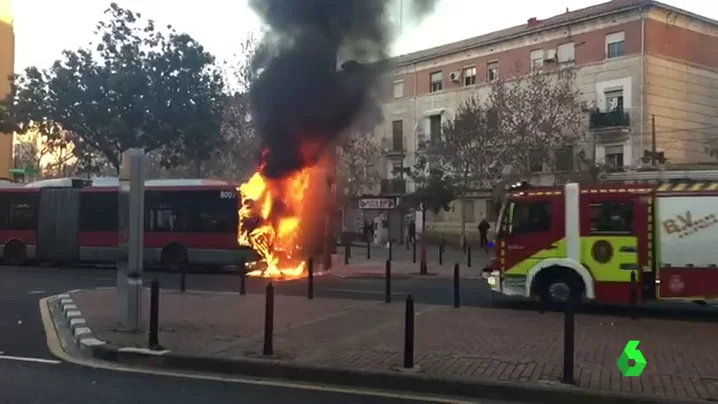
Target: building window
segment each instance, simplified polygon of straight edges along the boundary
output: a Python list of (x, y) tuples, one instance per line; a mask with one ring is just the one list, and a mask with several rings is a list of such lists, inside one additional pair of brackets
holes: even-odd
[(438, 72), (431, 73), (430, 78), (430, 92), (442, 91), (443, 87), (443, 72), (440, 71)]
[(403, 151), (403, 120), (392, 121), (392, 151)]
[(464, 214), (464, 222), (472, 223), (477, 221), (475, 210), (475, 205), (474, 201), (470, 200), (465, 200), (464, 202), (463, 200)]
[(529, 152), (528, 157), (529, 168), (531, 172), (543, 172), (543, 165), (544, 157), (542, 152), (538, 151), (532, 151), (534, 152)]
[(573, 171), (574, 167), (574, 151), (572, 146), (568, 146), (557, 149), (555, 153), (555, 166), (557, 171)]
[(608, 233), (617, 234), (626, 234), (632, 232), (632, 224), (634, 206), (631, 202), (620, 201), (622, 202), (610, 202), (592, 203), (590, 206), (590, 214), (591, 234), (604, 234)]
[(544, 53), (543, 49), (537, 49), (539, 50), (535, 50), (531, 51), (530, 55), (531, 71), (535, 71), (540, 69), (543, 65), (544, 57)]
[(497, 62), (491, 62), (487, 64), (487, 78), (488, 82), (495, 82), (499, 77), (499, 63)]
[(431, 140), (440, 139), (442, 132), (442, 118), (440, 114), (436, 115), (429, 116), (430, 130), (429, 138), (431, 142)]
[(624, 103), (623, 92), (622, 90), (617, 90), (613, 91), (608, 91), (605, 93), (606, 103), (606, 108), (608, 112), (615, 111), (623, 111), (624, 107)]
[(476, 67), (469, 67), (462, 69), (462, 74), (464, 86), (468, 86), (475, 85), (476, 83)]
[(404, 85), (403, 80), (399, 80), (401, 81), (395, 81), (393, 84), (393, 98), (396, 99), (401, 98), (403, 97), (404, 89)]
[(566, 43), (558, 46), (557, 53), (557, 58), (559, 63), (572, 63), (575, 59), (575, 46), (573, 42), (569, 42), (571, 43)]
[(620, 168), (624, 167), (624, 157), (623, 146), (606, 146), (605, 149), (605, 161), (608, 166), (615, 168)]
[(622, 32), (615, 33), (606, 35), (606, 54), (607, 58), (614, 58), (621, 57), (625, 55), (625, 34), (626, 33)]

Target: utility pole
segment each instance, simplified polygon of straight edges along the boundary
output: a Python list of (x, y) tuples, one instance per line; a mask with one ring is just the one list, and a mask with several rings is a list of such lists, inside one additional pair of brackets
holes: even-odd
[(651, 156), (652, 166), (656, 166), (657, 151), (656, 150), (656, 136), (655, 119), (655, 115), (652, 115), (652, 145)]

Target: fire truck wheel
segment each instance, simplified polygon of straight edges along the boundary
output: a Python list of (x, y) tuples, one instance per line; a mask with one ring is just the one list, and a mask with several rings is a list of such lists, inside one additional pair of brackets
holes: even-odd
[(560, 304), (566, 302), (569, 298), (575, 303), (579, 303), (583, 297), (584, 291), (584, 285), (579, 275), (574, 271), (570, 269), (562, 267), (551, 267), (541, 272), (536, 282), (536, 292), (540, 300), (545, 303), (556, 304)]
[(187, 254), (185, 247), (179, 244), (169, 244), (163, 248), (161, 255), (161, 263), (164, 269), (171, 272), (177, 272), (188, 265)]
[(13, 240), (6, 244), (4, 248), (3, 255), (3, 264), (11, 266), (20, 266), (25, 262), (26, 258), (26, 248), (25, 244), (21, 241), (17, 240)]

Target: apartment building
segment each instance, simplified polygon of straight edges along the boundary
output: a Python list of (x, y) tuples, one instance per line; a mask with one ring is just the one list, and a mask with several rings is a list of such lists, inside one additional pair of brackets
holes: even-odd
[[(397, 195), (414, 190), (410, 181), (403, 179), (396, 168), (412, 166), (425, 141), (439, 134), (443, 124), (463, 101), (472, 96), (487, 97), (492, 82), (508, 74), (518, 62), (527, 67), (546, 64), (574, 64), (577, 69), (576, 83), (586, 115), (589, 151), (597, 162), (604, 162), (617, 168), (630, 169), (646, 165), (647, 153), (651, 153), (654, 125), (657, 154), (673, 163), (699, 162), (711, 160), (705, 151), (706, 141), (718, 138), (718, 51), (718, 22), (710, 19), (651, 0), (615, 0), (542, 20), (534, 18), (519, 26), (398, 57), (389, 83), (392, 87), (384, 107), (385, 121), (374, 133), (382, 142), (386, 172), (381, 191), (385, 195)], [(464, 202), (468, 230), (476, 231), (476, 224), (482, 216), (492, 217), (487, 195), (476, 195), (474, 200)], [(427, 218), (427, 227), (440, 233), (457, 233), (460, 227), (460, 210), (454, 206), (450, 212)], [(546, 174), (538, 177), (542, 183), (553, 183), (554, 176)]]
[[(6, 97), (9, 93), (11, 89), (11, 84), (8, 78), (14, 73), (14, 35), (12, 23), (12, 7), (11, 0), (0, 0), (0, 98)], [(13, 134), (0, 134), (0, 180), (10, 178), (9, 171), (13, 163)]]

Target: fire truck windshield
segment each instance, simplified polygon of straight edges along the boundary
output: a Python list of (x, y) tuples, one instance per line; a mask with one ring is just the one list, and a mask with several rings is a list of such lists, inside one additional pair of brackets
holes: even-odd
[(498, 233), (497, 234), (499, 237), (507, 233), (508, 228), (507, 224), (508, 220), (504, 217), (507, 211), (507, 206), (511, 203), (507, 197), (503, 202), (500, 209), (497, 221), (496, 228)]

